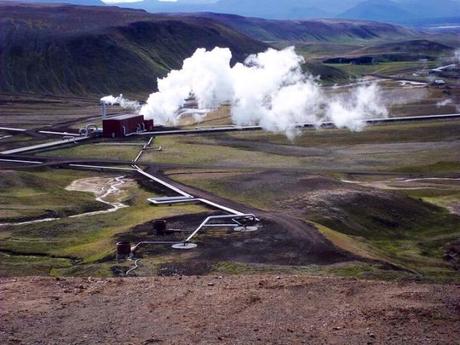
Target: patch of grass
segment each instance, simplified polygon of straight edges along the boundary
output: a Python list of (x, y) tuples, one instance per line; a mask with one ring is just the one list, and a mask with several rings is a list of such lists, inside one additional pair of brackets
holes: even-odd
[(283, 167), (287, 165), (294, 166), (300, 166), (301, 162), (294, 157), (285, 156), (278, 154), (272, 154), (263, 152), (259, 152), (253, 149), (245, 149), (220, 145), (212, 136), (195, 136), (191, 137), (162, 137), (157, 139), (156, 143), (164, 148), (162, 152), (146, 152), (140, 161), (147, 163), (167, 163), (190, 164), (201, 166), (221, 166), (246, 168), (249, 167)]
[(336, 246), (346, 251), (354, 254), (361, 257), (373, 260), (380, 260), (384, 261), (388, 260), (375, 252), (377, 251), (361, 239), (335, 231), (323, 225), (316, 223), (312, 223), (324, 236)]
[(395, 280), (397, 281), (409, 279), (421, 279), (420, 277), (412, 273), (405, 271), (400, 271), (388, 269), (378, 264), (371, 264), (359, 262), (351, 262), (324, 268), (325, 274), (330, 274), (341, 277), (350, 278), (368, 279), (383, 280)]
[[(22, 271), (33, 274), (35, 265), (28, 266), (30, 256), (40, 256), (40, 260), (45, 262), (37, 266), (36, 274), (73, 274), (78, 271), (82, 274), (87, 271), (105, 275), (110, 275), (110, 265), (105, 264), (104, 260), (114, 255), (115, 243), (118, 235), (129, 231), (137, 225), (146, 223), (155, 219), (178, 215), (204, 212), (204, 208), (198, 205), (179, 205), (168, 207), (153, 207), (145, 200), (153, 194), (136, 185), (127, 191), (130, 207), (121, 209), (114, 213), (101, 214), (75, 218), (63, 218), (56, 221), (4, 227), (0, 229), (1, 238), (0, 247), (0, 252), (9, 253), (14, 253), (14, 263), (10, 257), (0, 258), (1, 270), (6, 275), (20, 275)], [(86, 176), (87, 173), (71, 172), (57, 170), (53, 181), (58, 185), (65, 185), (77, 177)], [(23, 185), (30, 187), (36, 181), (40, 182), (39, 188), (43, 188), (41, 197), (48, 203), (50, 197), (46, 194), (47, 190), (40, 177), (33, 176), (32, 180), (20, 180)], [(76, 265), (64, 265), (59, 259), (54, 266), (55, 259), (49, 257), (64, 258), (71, 258), (78, 262)], [(17, 183), (4, 188), (17, 188)], [(60, 202), (68, 202), (62, 198)], [(55, 193), (60, 196), (61, 191)], [(78, 198), (72, 200), (77, 203)], [(69, 192), (72, 196), (75, 192)]]
[[(229, 133), (227, 137), (237, 139), (241, 141), (254, 142), (266, 142), (289, 146), (293, 145), (307, 147), (321, 147), (328, 146), (332, 148), (349, 145), (372, 144), (403, 143), (407, 142), (430, 141), (438, 142), (460, 140), (460, 120), (453, 120), (451, 121), (439, 121), (412, 123), (388, 124), (366, 127), (363, 131), (357, 132), (350, 132), (349, 130), (341, 129), (305, 130), (292, 141), (288, 139), (283, 135), (277, 135), (264, 132)], [(221, 144), (226, 140), (225, 136), (219, 135)]]
[(453, 274), (453, 268), (443, 260), (444, 246), (450, 241), (460, 238), (460, 217), (452, 215), (448, 211), (417, 201), (407, 201), (411, 204), (404, 204), (396, 198), (385, 204), (382, 200), (376, 201), (382, 203), (381, 208), (374, 204), (368, 199), (350, 203), (349, 205), (339, 203), (333, 206), (341, 211), (331, 216), (326, 213), (312, 215), (312, 219), (344, 234), (363, 237), (364, 242), (377, 249), (378, 253), (397, 265), (416, 271), (428, 276), (435, 275), (441, 277)]
[(241, 263), (225, 261), (221, 261), (213, 265), (213, 271), (219, 273), (237, 275), (242, 274), (246, 274), (254, 270), (252, 269), (251, 269), (250, 265)]
[(441, 173), (458, 173), (460, 170), (460, 161), (440, 161), (435, 163), (426, 165), (416, 166), (407, 166), (397, 169), (397, 171), (408, 173), (422, 173), (426, 174)]
[(134, 226), (159, 218), (170, 216), (200, 212), (204, 210), (198, 205), (189, 205), (166, 207), (154, 207), (145, 202), (149, 194), (141, 191), (136, 197), (135, 203), (131, 207), (122, 209), (115, 213), (111, 213), (78, 218), (67, 218), (48, 223), (38, 223), (25, 226), (15, 226), (13, 230), (9, 229), (10, 235), (0, 243), (0, 249), (9, 250), (19, 253), (26, 253), (30, 252), (47, 254), (57, 256), (66, 256), (80, 258), (85, 263), (92, 263), (113, 255), (115, 238), (119, 234), (130, 231)]
[(126, 161), (130, 162), (136, 157), (141, 147), (117, 145), (104, 145), (101, 143), (100, 145), (88, 144), (75, 146), (47, 152), (38, 153), (38, 156), (55, 157), (64, 157), (96, 159), (105, 159), (110, 158), (110, 159)]
[(46, 170), (32, 172), (5, 170), (0, 172), (0, 203), (2, 206), (0, 210), (0, 223), (5, 222), (23, 221), (35, 218), (58, 217), (64, 217), (73, 214), (82, 213), (91, 210), (98, 210), (105, 209), (106, 205), (96, 201), (93, 194), (80, 192), (68, 191), (64, 188), (74, 180), (80, 178), (89, 177), (88, 173), (68, 170)]
[(406, 61), (398, 62), (387, 62), (375, 64), (326, 64), (327, 65), (341, 70), (348, 74), (352, 75), (356, 77), (360, 77), (369, 74), (378, 74), (388, 76), (399, 74), (405, 74), (410, 73), (426, 68), (432, 68), (436, 67), (436, 62), (430, 62)]
[(12, 255), (0, 252), (0, 276), (19, 276), (42, 275), (49, 275), (53, 269), (62, 269), (71, 267), (72, 263), (70, 259), (62, 258), (56, 258), (45, 256), (23, 255)]

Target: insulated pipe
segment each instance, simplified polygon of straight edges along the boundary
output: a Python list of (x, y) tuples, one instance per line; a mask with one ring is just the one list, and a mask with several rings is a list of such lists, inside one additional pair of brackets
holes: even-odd
[(215, 203), (207, 199), (199, 198), (188, 198), (172, 197), (171, 199), (163, 198), (151, 198), (147, 200), (156, 205), (174, 204), (185, 203), (196, 202), (200, 202), (212, 207), (234, 215), (239, 216), (243, 215), (243, 213), (231, 208)]
[(73, 167), (87, 169), (109, 170), (131, 171), (136, 171), (136, 169), (130, 168), (117, 167), (103, 166), (90, 165), (80, 164), (69, 164), (70, 167)]
[(150, 138), (147, 143), (145, 143), (134, 160), (133, 159), (133, 164), (138, 163), (136, 162), (140, 159), (144, 152), (151, 144), (154, 138), (155, 137), (150, 137)]
[[(13, 149), (1, 152), (0, 153), (1, 154), (5, 155), (10, 154), (14, 154), (32, 151), (37, 150), (44, 149), (52, 147), (56, 147), (62, 145), (67, 145), (71, 143), (76, 143), (81, 141), (90, 139), (90, 137), (73, 137), (68, 139), (64, 139), (46, 143), (40, 144), (24, 147)], [(68, 141), (72, 140), (72, 142)]]
[(15, 163), (19, 163), (34, 164), (43, 164), (43, 162), (37, 161), (18, 160), (12, 159), (6, 159), (0, 158), (0, 161)]
[[(221, 215), (219, 216), (210, 216), (205, 219), (195, 231), (186, 238), (183, 242), (184, 243), (190, 242), (195, 235), (204, 227), (205, 227), (208, 222), (212, 220), (219, 219), (231, 219), (235, 218), (235, 215)], [(246, 217), (256, 217), (252, 214), (241, 214), (241, 216)]]
[(1, 132), (2, 131), (11, 132), (26, 132), (27, 130), (28, 129), (16, 128), (4, 127), (0, 127)]
[(140, 246), (147, 245), (170, 245), (179, 244), (183, 242), (171, 241), (141, 241), (131, 248), (131, 253), (133, 254)]
[(38, 131), (38, 133), (43, 134), (51, 135), (64, 136), (73, 136), (77, 137), (82, 136), (78, 133), (64, 132), (50, 131), (40, 130), (42, 131)]
[(181, 195), (186, 198), (193, 198), (193, 196), (168, 183), (146, 172), (138, 166), (136, 165), (131, 166), (138, 171), (141, 174), (156, 182), (169, 189)]
[[(176, 135), (185, 135), (189, 134), (212, 133), (227, 132), (250, 131), (258, 131), (264, 129), (260, 126), (225, 126), (223, 127), (212, 127), (208, 128), (203, 127), (194, 129), (186, 129), (174, 130), (156, 131), (140, 133), (133, 133), (139, 135), (159, 136)], [(375, 124), (399, 122), (427, 121), (432, 120), (453, 119), (460, 118), (460, 113), (455, 114), (433, 115), (412, 116), (404, 117), (396, 117), (362, 120), (363, 123), (372, 125)], [(301, 129), (323, 127), (330, 127), (335, 128), (334, 122), (323, 122), (318, 124), (308, 123), (300, 123), (294, 126), (297, 129)]]

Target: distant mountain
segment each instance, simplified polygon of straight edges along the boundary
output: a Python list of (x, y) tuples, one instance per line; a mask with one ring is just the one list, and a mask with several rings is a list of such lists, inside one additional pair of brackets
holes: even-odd
[[(207, 12), (231, 14), (269, 19), (291, 19), (336, 18), (370, 20), (409, 24), (422, 22), (429, 19), (447, 17), (460, 17), (460, 0), (178, 0), (174, 1), (146, 0), (135, 2), (131, 2), (113, 4), (115, 5), (128, 8), (143, 9), (153, 13), (164, 12), (168, 13), (185, 12)], [(44, 2), (49, 3), (68, 3), (82, 5), (104, 5), (103, 0), (19, 0), (19, 2), (34, 3)], [(0, 2), (12, 2), (18, 0), (0, 0)]]
[(460, 17), (460, 0), (220, 0), (203, 2), (198, 0), (183, 0), (171, 1), (145, 0), (141, 2), (119, 4), (119, 6), (143, 9), (153, 12), (208, 12), (229, 14), (270, 19), (291, 19), (334, 18), (356, 19), (382, 21), (400, 23), (411, 23), (418, 20), (445, 17)]
[(9, 2), (10, 3), (16, 2), (19, 3), (37, 3), (62, 4), (62, 3), (79, 5), (96, 6), (104, 6), (105, 4), (103, 1), (99, 0), (0, 0), (0, 4)]
[(241, 61), (250, 54), (266, 50), (266, 45), (208, 18), (195, 18), (155, 15), (143, 11), (122, 9), (115, 7), (92, 7), (68, 5), (0, 5), (0, 92), (30, 92), (64, 94), (99, 94), (124, 92), (128, 93), (147, 92), (156, 88), (156, 78), (165, 75), (169, 70), (181, 67), (183, 59), (190, 56), (197, 48), (229, 47), (234, 55), (234, 61)]
[(359, 3), (361, 0), (220, 0), (214, 3), (204, 4), (190, 3), (189, 1), (179, 0), (176, 2), (169, 2), (154, 0), (146, 0), (136, 3), (125, 3), (120, 5), (122, 6), (145, 9), (151, 12), (210, 12), (231, 14), (272, 19), (296, 19), (332, 17)]
[(202, 13), (198, 14), (184, 14), (184, 16), (199, 18), (203, 17), (212, 19), (228, 26), (257, 40), (268, 41), (292, 41), (296, 42), (303, 41), (341, 41), (348, 40), (399, 39), (407, 39), (418, 35), (418, 33), (404, 27), (396, 25), (383, 23), (364, 21), (353, 21), (338, 19), (304, 20), (293, 21), (285, 20), (271, 20), (256, 18), (251, 18), (234, 15), (210, 13)]
[(317, 6), (319, 5), (318, 1), (306, 0), (285, 0), (281, 1), (277, 0), (221, 0), (216, 3), (213, 12), (235, 14), (243, 16), (257, 17), (273, 19), (294, 19), (330, 17), (334, 15), (334, 11), (332, 11), (326, 6)]
[(460, 3), (452, 0), (368, 0), (358, 4), (350, 9), (337, 16), (338, 18), (355, 19), (380, 21), (409, 24), (415, 22), (423, 21), (423, 19), (429, 19), (445, 17), (460, 16)]
[(392, 1), (386, 0), (370, 0), (363, 2), (348, 10), (338, 16), (340, 18), (353, 19), (368, 20), (392, 22), (399, 22), (403, 21), (412, 16), (412, 14), (403, 9), (400, 5)]

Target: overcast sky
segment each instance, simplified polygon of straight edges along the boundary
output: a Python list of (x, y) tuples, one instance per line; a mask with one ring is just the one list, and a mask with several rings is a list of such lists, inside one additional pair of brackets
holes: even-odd
[[(119, 3), (136, 2), (140, 2), (144, 0), (101, 0), (105, 3), (111, 4), (115, 3)], [(178, 0), (160, 0), (158, 1), (171, 2), (175, 2)]]
[(103, 2), (109, 4), (116, 3), (120, 3), (135, 2), (139, 2), (143, 0), (102, 0)]

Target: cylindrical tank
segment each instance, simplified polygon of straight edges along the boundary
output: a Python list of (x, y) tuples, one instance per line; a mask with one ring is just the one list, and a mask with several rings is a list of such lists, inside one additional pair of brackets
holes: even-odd
[(127, 241), (120, 241), (122, 242), (117, 242), (116, 247), (117, 245), (117, 257), (126, 257), (130, 255), (131, 253), (131, 243)]
[(162, 236), (164, 236), (167, 232), (167, 224), (166, 220), (156, 220), (153, 224), (153, 229), (157, 235)]

